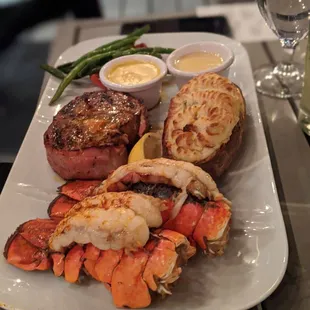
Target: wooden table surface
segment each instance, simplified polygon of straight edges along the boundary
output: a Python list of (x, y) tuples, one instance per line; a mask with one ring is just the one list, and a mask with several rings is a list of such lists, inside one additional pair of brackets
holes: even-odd
[[(298, 100), (280, 100), (258, 95), (261, 113), (278, 192), (287, 232), (289, 245), (289, 258), (287, 271), (282, 282), (275, 292), (260, 305), (254, 309), (281, 310), (310, 310), (310, 237), (308, 241), (310, 233), (310, 150), (307, 139), (297, 124), (296, 114), (299, 104)], [(50, 50), (49, 61), (52, 65), (61, 53), (67, 48), (81, 41), (102, 36), (120, 34), (120, 25), (124, 22), (136, 22), (145, 18), (114, 21), (93, 20), (77, 21), (67, 21), (59, 25), (58, 34)], [(270, 42), (250, 43), (244, 44), (249, 54), (253, 70), (267, 63), (273, 63), (282, 59), (282, 50), (278, 41)], [(296, 61), (302, 61), (306, 43), (302, 41), (296, 52)], [(171, 16), (156, 16), (148, 17), (148, 20), (175, 17)], [(195, 12), (189, 12), (181, 16), (194, 16)], [(45, 78), (42, 89), (46, 82)]]

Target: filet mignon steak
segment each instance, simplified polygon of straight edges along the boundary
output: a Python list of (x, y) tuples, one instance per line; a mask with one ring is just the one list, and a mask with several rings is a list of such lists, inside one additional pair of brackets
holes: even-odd
[(146, 110), (139, 100), (127, 94), (122, 93), (109, 90), (84, 93), (82, 96), (77, 97), (61, 109), (54, 118), (44, 135), (44, 142), (47, 155), (47, 159), (53, 170), (64, 179), (99, 179), (107, 177), (109, 173), (117, 168), (121, 165), (126, 164), (128, 159), (127, 146), (132, 146), (145, 131), (147, 126), (146, 114)]

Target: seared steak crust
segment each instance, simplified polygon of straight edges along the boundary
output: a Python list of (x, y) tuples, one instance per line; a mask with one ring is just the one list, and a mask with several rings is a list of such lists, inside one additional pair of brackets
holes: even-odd
[(129, 95), (109, 90), (105, 91), (101, 91), (84, 93), (82, 96), (77, 97), (60, 110), (49, 127), (44, 136), (45, 145), (49, 145), (53, 148), (60, 150), (79, 150), (92, 147), (99, 147), (115, 145), (132, 144), (136, 141), (141, 123), (145, 122), (145, 108), (138, 100)]

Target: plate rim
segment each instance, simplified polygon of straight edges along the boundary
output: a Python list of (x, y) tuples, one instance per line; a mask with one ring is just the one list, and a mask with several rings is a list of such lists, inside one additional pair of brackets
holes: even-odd
[[(259, 126), (259, 130), (263, 133), (263, 143), (268, 155), (268, 161), (269, 165), (268, 169), (270, 177), (270, 181), (275, 185), (274, 195), (280, 212), (281, 221), (278, 222), (282, 227), (284, 242), (283, 247), (284, 253), (283, 262), (281, 262), (281, 269), (277, 279), (267, 291), (254, 301), (250, 302), (243, 307), (245, 308), (233, 308), (236, 310), (246, 310), (260, 303), (267, 298), (274, 292), (281, 282), (285, 274), (287, 268), (289, 253), (289, 249), (286, 229), (280, 202), (276, 185), (270, 153), (268, 147), (266, 136), (262, 121)], [(164, 33), (152, 33), (143, 35), (149, 37), (161, 35), (202, 35), (210, 35), (217, 38), (226, 40), (228, 39), (231, 43), (238, 44), (238, 47), (242, 49), (246, 56), (251, 74), (251, 82), (254, 86), (254, 93), (251, 95), (255, 96), (255, 108), (259, 114), (259, 118), (262, 119), (261, 114), (261, 110), (258, 101), (257, 93), (255, 89), (252, 66), (251, 65), (249, 55), (244, 45), (240, 42), (224, 35), (206, 32), (166, 32)], [(37, 113), (40, 109), (43, 98), (47, 95), (46, 93), (49, 85), (53, 77), (50, 76), (38, 100), (37, 106), (33, 114), (33, 116), (15, 159), (10, 172), (4, 185), (2, 192), (6, 191), (9, 185), (11, 177), (15, 171), (17, 161), (20, 161), (20, 150), (26, 146), (27, 139), (31, 132), (32, 125), (36, 120)], [(69, 47), (63, 51), (55, 61), (55, 65), (63, 64), (63, 59), (68, 60), (63, 56), (82, 45), (102, 39), (110, 38), (113, 39), (125, 37), (125, 35), (111, 35), (109, 36), (103, 36), (81, 41)], [(0, 204), (2, 204), (3, 196), (1, 193), (0, 198)], [(7, 305), (9, 308), (14, 306)]]

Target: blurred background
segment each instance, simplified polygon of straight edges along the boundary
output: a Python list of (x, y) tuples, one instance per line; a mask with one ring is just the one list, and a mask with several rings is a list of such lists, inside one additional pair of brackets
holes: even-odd
[[(219, 1), (211, 0), (126, 0), (52, 0), (0, 0), (0, 65), (1, 69), (0, 88), (0, 162), (13, 162), (33, 115), (38, 99), (43, 78), (43, 71), (39, 70), (39, 65), (47, 61), (49, 47), (57, 32), (57, 25), (60, 20), (64, 19), (101, 17), (107, 19), (116, 19), (128, 17), (146, 16), (150, 14), (166, 14), (180, 12), (194, 11), (197, 6), (236, 2), (232, 0), (225, 0)], [(246, 2), (240, 0), (238, 2)]]

